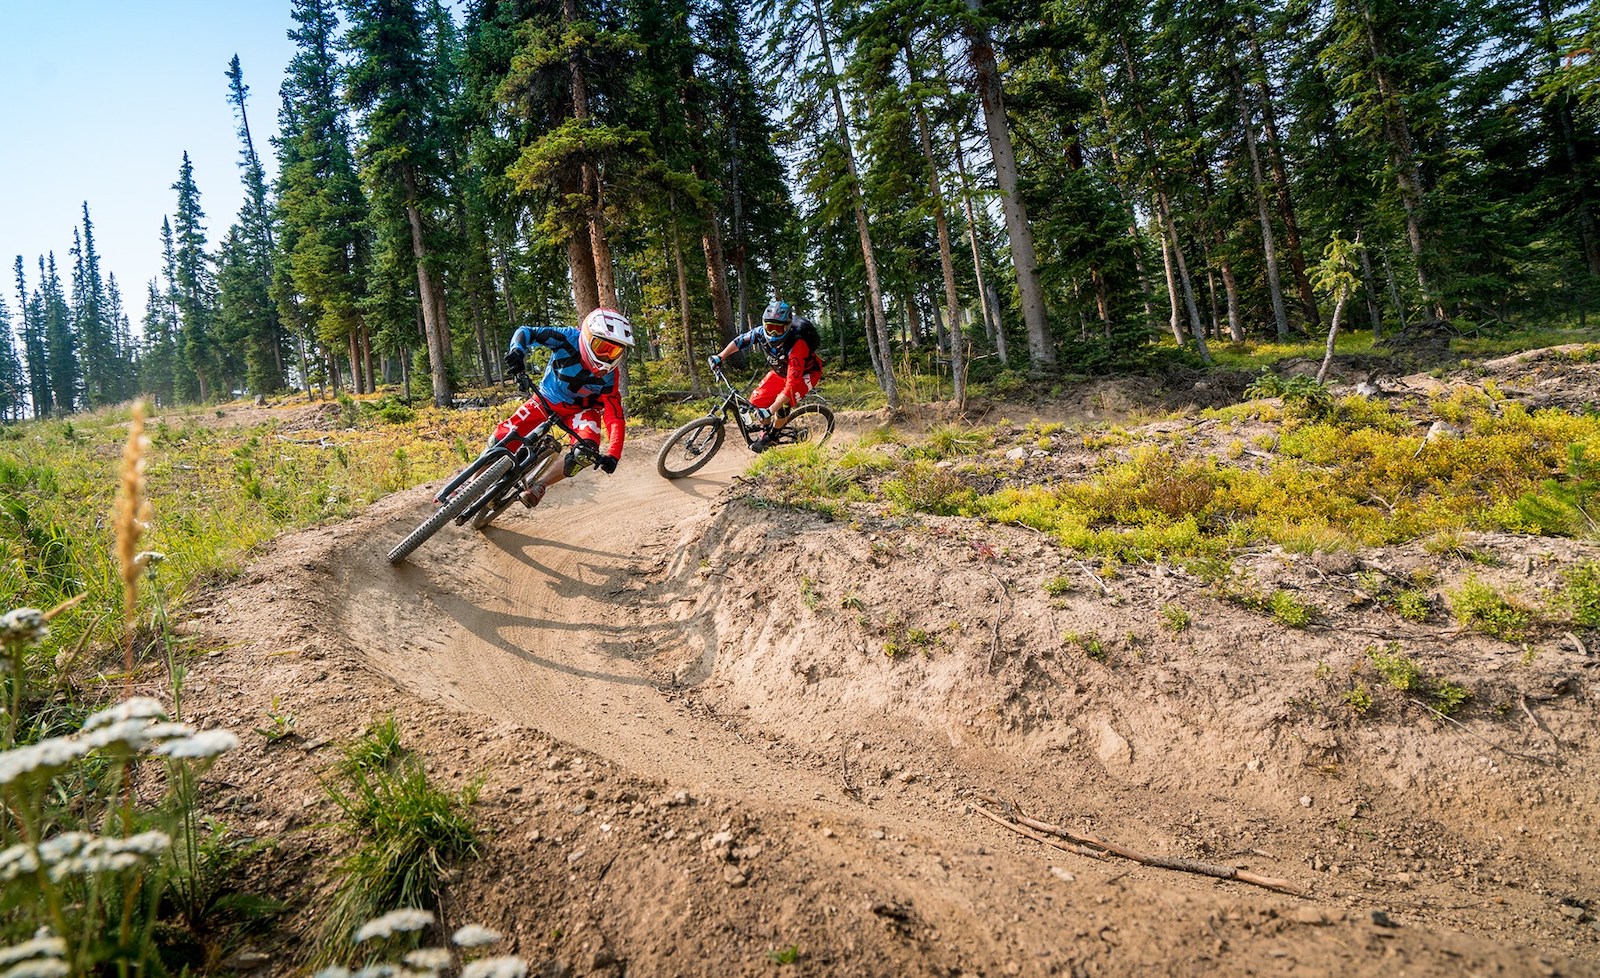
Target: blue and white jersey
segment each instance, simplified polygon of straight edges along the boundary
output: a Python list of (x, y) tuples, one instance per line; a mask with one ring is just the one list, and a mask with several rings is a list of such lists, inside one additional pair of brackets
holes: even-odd
[(603, 375), (596, 375), (584, 364), (579, 345), (579, 329), (571, 327), (546, 327), (522, 326), (514, 332), (509, 348), (522, 351), (526, 356), (532, 345), (544, 346), (553, 353), (538, 385), (544, 399), (553, 403), (582, 406), (596, 405), (603, 397), (616, 389), (618, 371), (612, 370)]

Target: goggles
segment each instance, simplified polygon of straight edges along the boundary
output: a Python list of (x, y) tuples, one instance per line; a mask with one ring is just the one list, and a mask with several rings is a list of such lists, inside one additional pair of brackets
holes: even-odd
[(766, 334), (771, 337), (780, 337), (786, 333), (790, 325), (781, 321), (767, 320), (763, 324)]
[(628, 348), (621, 344), (603, 337), (591, 337), (590, 342), (591, 350), (595, 357), (607, 363), (615, 363), (624, 357)]

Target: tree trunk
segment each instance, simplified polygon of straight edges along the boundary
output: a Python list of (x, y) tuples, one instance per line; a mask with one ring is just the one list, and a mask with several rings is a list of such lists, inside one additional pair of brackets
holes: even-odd
[(1358, 0), (1357, 9), (1362, 19), (1372, 61), (1372, 72), (1382, 103), (1390, 159), (1395, 169), (1406, 219), (1407, 235), (1413, 256), (1419, 289), (1436, 319), (1446, 319), (1444, 310), (1434, 293), (1425, 261), (1421, 214), (1423, 206), (1423, 182), (1403, 104), (1384, 67), (1386, 55), (1377, 34), (1373, 16), (1365, 0)]
[(1319, 384), (1324, 382), (1327, 373), (1329, 369), (1334, 352), (1336, 338), (1347, 299), (1347, 294), (1341, 290), (1336, 302), (1329, 331), (1327, 336), (1324, 356), (1315, 379)]
[[(1000, 332), (998, 311), (991, 311), (988, 288), (983, 270), (970, 189), (964, 162), (964, 155), (959, 136), (952, 143), (961, 191), (962, 204), (967, 228), (967, 235), (972, 257), (981, 313), (985, 335), (993, 341)], [(965, 392), (966, 354), (963, 342), (963, 380), (957, 398), (959, 403), (964, 404)], [(996, 347), (1002, 366), (1009, 366), (1003, 342), (1002, 334)]]
[(1163, 225), (1161, 238), (1163, 262), (1170, 307), (1170, 315), (1169, 322), (1170, 330), (1179, 348), (1186, 347), (1187, 341), (1182, 326), (1179, 291), (1176, 281), (1171, 253), (1171, 246)]
[(1197, 351), (1206, 362), (1212, 362), (1204, 336), (1204, 327), (1198, 309), (1186, 260), (1164, 191), (1157, 190), (1158, 209), (1172, 248), (1172, 256), (1175, 263), (1185, 302), (1190, 316), (1191, 328)]
[(1229, 259), (1223, 258), (1220, 264), (1226, 295), (1230, 339), (1234, 342), (1243, 342), (1246, 338), (1239, 302), (1237, 282)]
[(1267, 66), (1256, 32), (1253, 16), (1246, 21), (1248, 48), (1255, 68), (1259, 73), (1255, 86), (1260, 96), (1265, 139), (1265, 154), (1269, 163), (1280, 218), (1284, 226), (1284, 244), (1289, 257), (1302, 310), (1311, 331), (1321, 330), (1320, 313), (1309, 277), (1291, 189), (1287, 174)]
[(1256, 141), (1255, 128), (1237, 62), (1230, 59), (1229, 67), (1235, 96), (1238, 102), (1241, 125), (1251, 169), (1252, 185), (1262, 237), (1268, 288), (1279, 340), (1288, 338), (1289, 332), (1277, 260), (1275, 236), (1272, 226), (1263, 173)]
[(885, 394), (888, 409), (892, 412), (898, 411), (900, 406), (899, 393), (888, 354), (890, 347), (883, 307), (879, 271), (873, 246), (839, 82), (833, 67), (830, 41), (819, 0), (813, 0), (813, 13), (823, 56), (827, 66), (826, 80), (832, 99), (838, 133), (845, 158), (869, 291), (869, 349), (876, 343), (874, 359), (880, 385)]
[(449, 351), (448, 324), (443, 315), (442, 298), (429, 263), (420, 210), (417, 203), (418, 197), (414, 170), (405, 166), (402, 170), (402, 179), (406, 194), (405, 204), (418, 276), (420, 304), (422, 308), (432, 382), (434, 404), (438, 407), (447, 407), (453, 402), (448, 373)]
[(716, 213), (709, 204), (704, 208), (703, 219), (706, 229), (701, 238), (702, 247), (705, 257), (708, 283), (712, 301), (713, 311), (717, 321), (719, 335), (730, 339), (738, 333), (734, 328), (734, 314), (728, 288), (726, 259)]
[(1005, 112), (1002, 87), (992, 42), (985, 28), (977, 21), (982, 9), (981, 0), (965, 0), (966, 8), (972, 16), (965, 25), (969, 59), (977, 75), (976, 84), (981, 103), (1006, 222), (1028, 341), (1031, 367), (1037, 371), (1052, 369), (1056, 362), (1055, 344), (1049, 329), (1027, 208), (1018, 187), (1018, 171)]
[[(1377, 297), (1377, 291), (1369, 251), (1364, 245), (1358, 249), (1360, 257), (1364, 299), (1371, 323), (1375, 343), (1382, 338), (1381, 305)], [(1361, 234), (1358, 229), (1358, 239)]]
[(1396, 309), (1401, 331), (1405, 331), (1408, 325), (1404, 306), (1391, 265), (1385, 250), (1380, 250), (1379, 255), (1383, 266), (1392, 303)]
[(692, 391), (697, 394), (701, 391), (697, 370), (697, 361), (692, 338), (692, 321), (688, 275), (683, 256), (680, 232), (675, 217), (671, 230), (671, 244), (678, 290), (679, 319), (683, 337), (683, 348), (686, 368), (690, 381)]
[(579, 222), (573, 228), (573, 233), (567, 244), (569, 264), (571, 272), (574, 301), (580, 323), (584, 316), (600, 305), (598, 286), (595, 274), (594, 255), (587, 223)]

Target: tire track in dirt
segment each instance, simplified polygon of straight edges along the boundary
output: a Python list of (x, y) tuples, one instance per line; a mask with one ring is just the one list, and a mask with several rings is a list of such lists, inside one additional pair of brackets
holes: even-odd
[(811, 772), (778, 765), (714, 721), (691, 715), (663, 694), (640, 662), (654, 651), (634, 623), (623, 592), (649, 559), (643, 549), (672, 546), (677, 528), (708, 512), (714, 498), (750, 460), (743, 452), (725, 451), (696, 477), (668, 482), (654, 472), (652, 442), (639, 445), (612, 478), (589, 472), (561, 484), (532, 512), (513, 506), (484, 534), (449, 525), (397, 568), (385, 565), (384, 550), (421, 518), (431, 486), (400, 495), (377, 506), (386, 518), (336, 573), (339, 615), (352, 642), (390, 679), (417, 696), (532, 727), (632, 771), (698, 791), (722, 792), (779, 803), (813, 798), (836, 787)]

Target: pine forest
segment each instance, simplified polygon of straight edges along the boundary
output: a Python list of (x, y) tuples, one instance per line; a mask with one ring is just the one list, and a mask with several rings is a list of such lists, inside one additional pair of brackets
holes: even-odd
[[(1600, 284), (1600, 96), (1596, 9), (1549, 0), (1380, 0), (1020, 2), (629, 0), (623, 3), (480, 0), (455, 13), (438, 0), (293, 0), (295, 55), (276, 99), (262, 106), (236, 57), (217, 80), (236, 117), (245, 204), (211, 248), (199, 179), (185, 153), (176, 169), (170, 217), (149, 236), (164, 257), (160, 278), (130, 287), (100, 263), (90, 202), (60, 255), (17, 256), (0, 348), (0, 416), (49, 416), (145, 396), (164, 405), (302, 390), (315, 396), (403, 383), (447, 405), (462, 385), (499, 379), (498, 349), (516, 324), (567, 322), (601, 304), (634, 316), (649, 342), (633, 369), (673, 388), (698, 387), (695, 364), (780, 296), (817, 322), (834, 362), (870, 370), (893, 407), (899, 365), (937, 357), (961, 394), (968, 369), (1073, 375), (1134, 364), (1162, 350), (1204, 364), (1214, 342), (1326, 334), (1335, 319), (1379, 337), (1416, 329), (1497, 330), (1586, 322)], [(251, 119), (275, 108), (279, 134), (267, 145), (252, 135)], [(1349, 281), (1350, 309), (1317, 277), (1332, 268)]]

